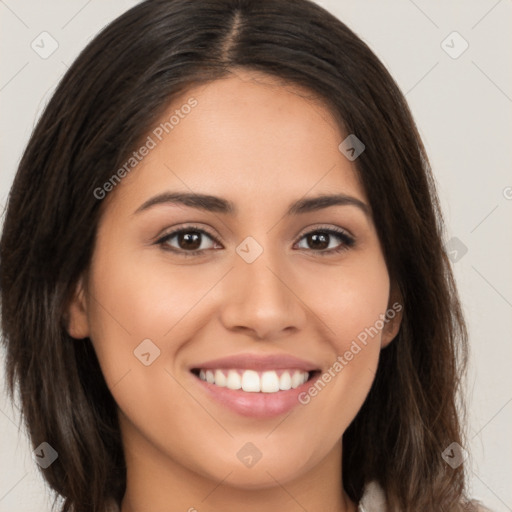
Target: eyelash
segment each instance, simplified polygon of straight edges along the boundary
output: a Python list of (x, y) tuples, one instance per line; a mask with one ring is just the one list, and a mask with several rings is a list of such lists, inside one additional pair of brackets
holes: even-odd
[[(311, 251), (321, 256), (325, 256), (342, 253), (355, 245), (355, 240), (345, 231), (339, 228), (324, 228), (320, 227), (300, 235), (299, 241), (309, 235), (320, 233), (330, 235), (334, 235), (343, 241), (337, 249), (324, 250), (302, 249)], [(195, 232), (205, 235), (211, 238), (214, 242), (219, 243), (213, 235), (204, 229), (193, 225), (189, 225), (167, 234), (157, 240), (156, 244), (160, 245), (165, 250), (187, 257), (192, 257), (204, 252), (207, 249), (197, 249), (193, 251), (187, 251), (180, 249), (172, 248), (166, 243), (172, 238), (182, 233)]]

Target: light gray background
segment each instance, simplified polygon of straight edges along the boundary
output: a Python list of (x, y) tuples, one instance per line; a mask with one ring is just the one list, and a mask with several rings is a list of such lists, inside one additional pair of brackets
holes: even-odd
[[(512, 113), (512, 2), (508, 0), (451, 1), (403, 0), (324, 0), (318, 2), (335, 14), (367, 42), (388, 68), (407, 97), (429, 154), (438, 185), (447, 225), (447, 241), (456, 236), (467, 248), (467, 253), (453, 264), (470, 331), (472, 360), (468, 382), (470, 405), (470, 440), (466, 447), (472, 460), (471, 489), (473, 496), (480, 499), (496, 512), (512, 511), (512, 444), (509, 431), (512, 421), (512, 373), (509, 368), (512, 357), (512, 171), (511, 127)], [(42, 2), (23, 0), (0, 0), (0, 131), (0, 207), (3, 211), (17, 164), (36, 120), (62, 75), (83, 47), (103, 26), (137, 2), (129, 0), (49, 0)], [(49, 496), (31, 456), (31, 450), (24, 432), (18, 433), (19, 415), (7, 401), (3, 388), (0, 394), (0, 512), (49, 511)], [(57, 50), (44, 60), (30, 47), (44, 30), (58, 42)], [(470, 46), (456, 60), (445, 52), (458, 53), (464, 42), (452, 36), (442, 43), (455, 30)]]

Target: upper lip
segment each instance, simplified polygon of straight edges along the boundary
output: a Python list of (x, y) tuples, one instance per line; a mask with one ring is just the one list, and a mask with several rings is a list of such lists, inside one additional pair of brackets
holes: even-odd
[(319, 366), (313, 363), (296, 357), (291, 355), (283, 354), (265, 355), (245, 353), (212, 360), (194, 365), (189, 369), (218, 369), (222, 368), (235, 369), (248, 369), (264, 371), (266, 370), (289, 369), (298, 369), (304, 371), (311, 371), (318, 370)]

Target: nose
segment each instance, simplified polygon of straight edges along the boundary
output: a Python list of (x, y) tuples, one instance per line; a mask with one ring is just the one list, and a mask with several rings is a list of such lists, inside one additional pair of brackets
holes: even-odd
[(303, 328), (305, 324), (307, 307), (300, 296), (303, 291), (297, 290), (297, 282), (294, 287), (293, 273), (282, 257), (272, 257), (264, 251), (252, 264), (245, 261), (237, 255), (235, 260), (234, 267), (224, 285), (223, 299), (221, 309), (221, 321), (227, 330), (245, 332), (254, 338), (267, 340), (280, 338)]

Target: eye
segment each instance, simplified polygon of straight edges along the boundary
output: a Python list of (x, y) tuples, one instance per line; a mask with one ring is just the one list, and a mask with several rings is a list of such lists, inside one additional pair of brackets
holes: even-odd
[[(301, 249), (309, 249), (322, 255), (326, 255), (338, 253), (347, 250), (355, 245), (355, 240), (345, 231), (339, 228), (334, 228), (321, 228), (311, 231), (303, 235), (300, 240), (305, 240), (306, 246)], [(331, 242), (335, 242), (335, 238), (342, 242), (332, 244)]]
[[(215, 237), (204, 229), (192, 225), (180, 228), (169, 233), (160, 238), (156, 243), (162, 246), (164, 250), (170, 251), (186, 257), (198, 255), (207, 250), (223, 247), (214, 245), (219, 243)], [(339, 228), (318, 228), (304, 234), (300, 237), (300, 241), (305, 240), (306, 246), (300, 247), (301, 241), (298, 245), (301, 250), (309, 250), (323, 256), (342, 252), (354, 246), (355, 242), (354, 238), (345, 231)]]
[(179, 253), (185, 256), (189, 256), (196, 255), (206, 250), (214, 248), (211, 243), (205, 243), (205, 237), (209, 239), (212, 242), (218, 242), (212, 235), (203, 229), (196, 226), (187, 226), (171, 232), (160, 238), (156, 243), (160, 245), (166, 250)]

